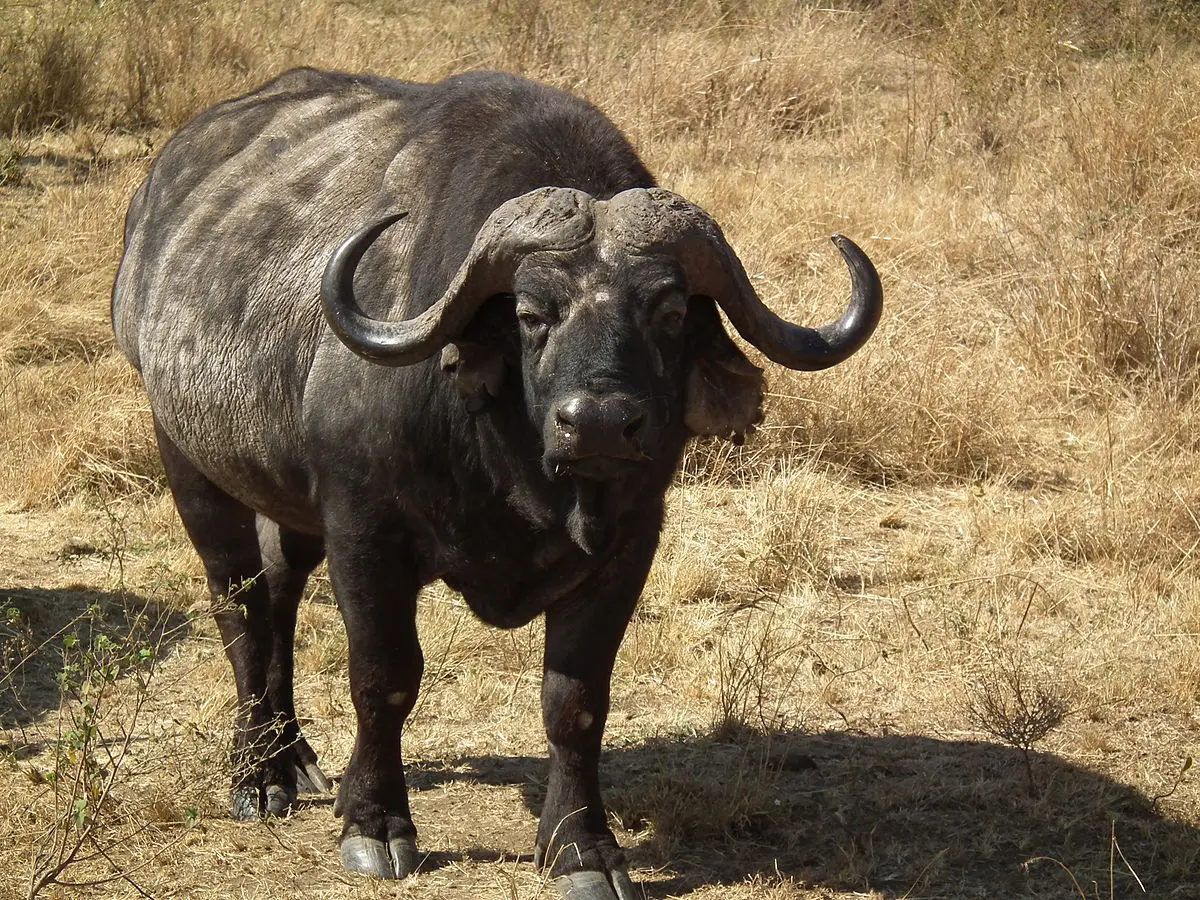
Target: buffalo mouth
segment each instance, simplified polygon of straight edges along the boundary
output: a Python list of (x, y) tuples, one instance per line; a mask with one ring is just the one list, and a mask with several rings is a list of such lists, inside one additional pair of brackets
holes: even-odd
[(576, 459), (559, 459), (550, 461), (551, 469), (557, 474), (593, 481), (616, 481), (627, 477), (639, 468), (641, 460), (619, 457), (594, 455)]

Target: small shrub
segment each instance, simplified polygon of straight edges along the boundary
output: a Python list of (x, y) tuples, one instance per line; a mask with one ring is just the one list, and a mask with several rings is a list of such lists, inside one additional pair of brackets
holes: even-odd
[(1036, 792), (1031, 753), (1037, 744), (1062, 725), (1070, 710), (1070, 703), (1056, 688), (1035, 679), (1015, 655), (1007, 655), (998, 659), (985, 677), (974, 684), (967, 699), (966, 712), (973, 726), (1012, 747), (1022, 751), (1031, 796)]

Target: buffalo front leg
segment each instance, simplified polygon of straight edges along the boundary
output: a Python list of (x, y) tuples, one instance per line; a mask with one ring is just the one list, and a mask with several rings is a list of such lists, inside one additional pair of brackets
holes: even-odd
[[(185, 529), (204, 565), (213, 601), (213, 614), (236, 679), (238, 706), (232, 761), (234, 771), (230, 805), (231, 816), (244, 819), (285, 813), (296, 795), (299, 733), (292, 698), (292, 648), (296, 611), (306, 577), (321, 558), (318, 539), (281, 532), (272, 523), (261, 528), (253, 510), (226, 494), (191, 464), (156, 422), (156, 435), (169, 486)], [(270, 538), (260, 545), (262, 533)]]
[(543, 716), (549, 745), (550, 767), (546, 801), (539, 823), (535, 862), (549, 870), (564, 897), (579, 900), (634, 900), (636, 893), (628, 874), (624, 855), (609, 828), (599, 786), (599, 762), (604, 728), (609, 710), (611, 676), (617, 651), (641, 590), (656, 543), (651, 537), (633, 559), (625, 555), (584, 586), (576, 597), (546, 612), (546, 645), (542, 696)]
[(386, 878), (404, 878), (417, 866), (416, 830), (411, 817), (401, 753), (401, 739), (404, 722), (415, 704), (423, 670), (423, 660), (415, 622), (418, 583), (402, 549), (392, 542), (369, 535), (335, 534), (332, 529), (327, 534), (331, 581), (346, 627), (349, 649), (349, 678), (351, 695), (357, 718), (357, 733), (353, 752), (340, 784), (334, 813), (344, 819), (340, 845), (340, 857), (346, 870)]

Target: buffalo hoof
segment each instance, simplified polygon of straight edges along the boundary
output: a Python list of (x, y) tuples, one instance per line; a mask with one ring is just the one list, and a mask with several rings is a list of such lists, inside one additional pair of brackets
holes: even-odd
[(265, 816), (270, 817), (281, 817), (288, 814), (296, 797), (296, 790), (281, 785), (273, 784), (267, 786), (265, 790)]
[(564, 900), (641, 900), (643, 895), (635, 887), (628, 874), (622, 869), (616, 869), (608, 875), (594, 871), (583, 871), (555, 878), (555, 885)]
[(301, 762), (296, 764), (295, 768), (297, 788), (300, 793), (328, 793), (332, 791), (333, 785), (331, 781), (323, 772), (315, 762)]
[(408, 837), (396, 837), (385, 842), (381, 840), (367, 837), (355, 831), (343, 837), (340, 844), (340, 856), (344, 868), (350, 872), (369, 875), (384, 879), (396, 879), (403, 878), (415, 871), (418, 863), (418, 855), (415, 839)]
[(297, 796), (295, 789), (284, 785), (272, 784), (261, 791), (256, 788), (236, 788), (231, 792), (230, 807), (230, 816), (237, 820), (250, 820), (266, 817), (282, 817), (288, 815)]
[(238, 820), (251, 820), (260, 818), (260, 796), (257, 788), (236, 788), (231, 792), (229, 809), (231, 818)]

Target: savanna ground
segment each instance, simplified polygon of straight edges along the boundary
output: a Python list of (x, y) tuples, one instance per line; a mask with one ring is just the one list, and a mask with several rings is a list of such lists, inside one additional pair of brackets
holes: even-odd
[[(766, 301), (792, 318), (815, 324), (841, 309), (848, 277), (825, 235), (841, 231), (859, 240), (879, 265), (888, 305), (876, 338), (847, 364), (810, 376), (770, 368), (768, 423), (744, 448), (698, 445), (677, 481), (657, 565), (618, 661), (603, 771), (613, 823), (650, 898), (1200, 897), (1200, 780), (1189, 770), (1200, 737), (1200, 395), (1200, 243), (1200, 11), (1182, 0), (892, 0), (818, 5), (767, 0), (469, 0), (463, 3), (53, 2), (0, 5), (0, 793), (0, 896), (533, 898), (553, 895), (529, 860), (546, 769), (538, 705), (540, 631), (488, 631), (444, 588), (429, 589), (420, 619), (428, 671), (404, 746), (425, 862), (416, 878), (389, 885), (341, 873), (331, 797), (309, 797), (287, 820), (241, 825), (223, 817), (234, 690), (195, 560), (165, 492), (137, 379), (112, 346), (106, 311), (126, 203), (164, 139), (194, 112), (299, 63), (427, 80), (474, 67), (518, 71), (588, 96), (628, 133), (663, 184), (704, 205), (724, 226)], [(333, 774), (348, 759), (353, 733), (344, 637), (326, 580), (315, 578), (298, 627), (298, 700), (310, 739)]]

